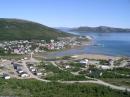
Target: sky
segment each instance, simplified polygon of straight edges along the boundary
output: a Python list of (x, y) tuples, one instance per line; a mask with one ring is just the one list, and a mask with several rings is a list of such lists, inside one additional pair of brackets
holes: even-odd
[(29, 20), (33, 21), (52, 27), (70, 27), (89, 26), (93, 26), (91, 27), (100, 26), (108, 26), (115, 27), (130, 28), (130, 0), (0, 0), (0, 18), (15, 18)]

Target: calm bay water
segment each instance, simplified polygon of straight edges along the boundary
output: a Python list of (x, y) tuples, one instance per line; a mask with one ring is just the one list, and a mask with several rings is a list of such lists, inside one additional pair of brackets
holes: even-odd
[(107, 33), (99, 33), (89, 32), (91, 33), (85, 32), (80, 33), (76, 32), (73, 32), (73, 34), (84, 35), (88, 35), (92, 37), (93, 39), (92, 43), (96, 45), (94, 46), (95, 45), (86, 46), (76, 49), (69, 50), (56, 53), (53, 54), (59, 56), (68, 55), (79, 54), (86, 53), (101, 54), (116, 56), (130, 56), (130, 33), (126, 32), (128, 33), (123, 32), (121, 33), (116, 32), (115, 34), (115, 32)]

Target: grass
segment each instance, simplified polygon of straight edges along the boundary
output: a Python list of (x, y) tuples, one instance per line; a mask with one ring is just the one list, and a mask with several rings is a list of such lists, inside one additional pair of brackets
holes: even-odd
[[(130, 76), (126, 76), (130, 74), (129, 71), (130, 73), (130, 69), (126, 68), (118, 68), (111, 70), (107, 70), (97, 69), (95, 68), (90, 70), (93, 72), (91, 74), (87, 74), (88, 76), (98, 78), (130, 78)], [(102, 73), (102, 76), (100, 76), (100, 73)]]
[(116, 69), (115, 69), (112, 71), (122, 74), (130, 75), (130, 69), (128, 68), (118, 68)]
[(81, 84), (77, 83), (73, 84), (64, 84), (52, 82), (48, 83), (43, 82), (31, 79), (29, 80), (22, 80), (12, 79), (8, 80), (0, 79), (0, 96), (10, 96), (27, 97), (130, 97), (130, 93), (129, 93), (126, 91), (122, 92), (122, 91), (113, 90), (108, 87), (103, 86), (94, 84)]
[[(117, 69), (109, 70), (103, 70), (93, 69), (92, 75), (91, 73), (89, 76), (100, 79), (112, 84), (120, 86), (130, 87), (130, 77), (129, 76), (125, 76), (128, 75), (129, 75), (130, 69), (126, 68), (115, 68)], [(99, 76), (99, 75), (102, 71), (102, 76)], [(126, 75), (120, 75), (122, 74), (126, 74)]]
[(4, 55), (0, 55), (0, 58), (9, 59), (17, 59), (18, 60), (24, 58), (25, 55), (12, 54), (7, 54), (9, 55), (6, 54)]
[(44, 68), (47, 73), (49, 73), (45, 78), (45, 79), (50, 80), (54, 80), (54, 81), (58, 80), (71, 81), (69, 80), (73, 81), (71, 80), (78, 80), (76, 81), (81, 80), (90, 80), (84, 77), (86, 76), (82, 75), (74, 75), (70, 73), (72, 72), (68, 71), (61, 70), (57, 67), (52, 65), (53, 64), (44, 65), (44, 63), (40, 65), (39, 64), (38, 68)]
[(130, 89), (130, 78), (115, 78), (117, 79), (113, 78), (103, 78), (101, 79), (107, 82), (118, 86), (122, 86), (129, 87)]
[(70, 66), (82, 68), (83, 67), (84, 67), (86, 66), (80, 63), (76, 63), (72, 62), (68, 64), (70, 65)]

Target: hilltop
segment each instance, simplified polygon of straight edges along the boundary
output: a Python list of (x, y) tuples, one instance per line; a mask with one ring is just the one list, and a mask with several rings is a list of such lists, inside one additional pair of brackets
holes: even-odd
[(56, 39), (57, 37), (61, 37), (70, 36), (70, 34), (64, 33), (61, 31), (54, 29), (38, 23), (30, 21), (18, 19), (14, 19), (0, 18), (0, 40), (30, 40), (34, 39), (38, 40), (42, 39), (40, 40), (45, 40)]
[(117, 28), (104, 26), (101, 26), (97, 27), (79, 27), (70, 29), (70, 31), (83, 32), (130, 32), (130, 29), (121, 28)]

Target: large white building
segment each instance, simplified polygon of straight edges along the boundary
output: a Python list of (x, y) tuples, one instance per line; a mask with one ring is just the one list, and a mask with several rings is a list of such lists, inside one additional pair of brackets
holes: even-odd
[(80, 63), (83, 64), (87, 65), (88, 64), (88, 60), (86, 59), (82, 60), (81, 59)]

